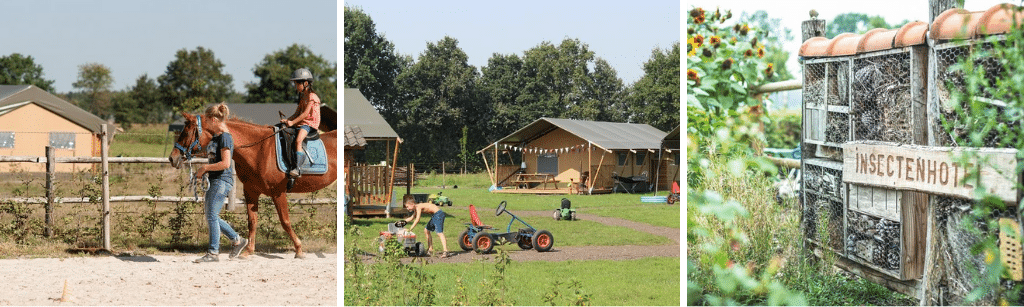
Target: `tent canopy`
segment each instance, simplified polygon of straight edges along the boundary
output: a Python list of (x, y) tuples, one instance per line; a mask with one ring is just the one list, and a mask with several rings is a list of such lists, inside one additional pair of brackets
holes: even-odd
[(603, 149), (610, 151), (617, 150), (660, 149), (666, 133), (646, 124), (620, 123), (591, 121), (551, 118), (541, 118), (480, 150), (481, 152), (497, 144), (523, 144), (528, 143), (556, 129), (562, 129)]

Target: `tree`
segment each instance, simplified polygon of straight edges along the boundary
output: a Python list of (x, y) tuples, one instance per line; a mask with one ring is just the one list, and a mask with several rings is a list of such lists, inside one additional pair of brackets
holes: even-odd
[(255, 76), (259, 78), (258, 82), (246, 84), (248, 94), (245, 100), (246, 103), (270, 103), (293, 102), (298, 101), (298, 94), (290, 79), (293, 72), (297, 69), (304, 67), (310, 69), (314, 76), (313, 88), (318, 94), (323, 104), (337, 108), (336, 73), (337, 65), (326, 60), (322, 56), (314, 54), (307, 46), (294, 44), (286, 48), (265, 56), (263, 60), (254, 67), (253, 72)]
[(680, 45), (677, 41), (670, 50), (654, 49), (649, 60), (644, 63), (644, 74), (638, 81), (633, 84), (628, 92), (629, 112), (631, 122), (647, 123), (654, 127), (664, 131), (669, 131), (680, 124), (679, 112), (680, 108)]
[(482, 130), (479, 125), (487, 121), (488, 115), (480, 100), (476, 86), (478, 75), (476, 68), (468, 64), (468, 55), (458, 47), (458, 41), (450, 37), (446, 37), (436, 43), (428, 43), (426, 49), (420, 56), (415, 64), (403, 71), (396, 81), (400, 97), (403, 97), (404, 108), (398, 114), (400, 119), (397, 124), (400, 135), (405, 139), (416, 141), (403, 144), (405, 157), (420, 162), (448, 162), (456, 160), (460, 152), (458, 141), (462, 134), (461, 128), (467, 125), (470, 132), (468, 143), (470, 148), (476, 148), (485, 142), (482, 138)]
[(132, 124), (141, 123), (156, 123), (161, 121), (162, 115), (159, 108), (155, 108), (152, 106), (159, 104), (159, 93), (157, 85), (154, 80), (144, 74), (137, 79), (135, 85), (130, 87), (126, 91), (118, 92), (114, 92), (111, 101), (111, 111), (117, 122), (122, 124), (126, 128), (130, 128)]
[(384, 118), (393, 123), (397, 120), (402, 104), (397, 95), (396, 79), (412, 62), (411, 57), (398, 55), (394, 48), (394, 44), (387, 40), (383, 35), (376, 32), (375, 25), (372, 19), (360, 9), (346, 6), (344, 10), (344, 42), (345, 46), (344, 71), (344, 84), (346, 88), (357, 88), (380, 112)]
[(18, 53), (12, 53), (11, 55), (0, 57), (0, 84), (11, 85), (34, 85), (48, 92), (53, 92), (53, 80), (47, 80), (42, 77), (44, 75), (42, 65), (36, 65), (32, 56), (24, 56)]
[(79, 72), (77, 81), (73, 83), (73, 87), (82, 91), (83, 97), (79, 106), (102, 118), (105, 118), (111, 115), (111, 91), (114, 80), (108, 67), (98, 63), (88, 63), (79, 66)]
[(891, 24), (887, 23), (883, 17), (877, 15), (873, 16), (869, 16), (863, 13), (843, 13), (838, 15), (832, 20), (826, 23), (826, 27), (825, 36), (831, 38), (843, 33), (855, 33), (862, 34), (871, 29), (878, 28), (892, 29), (901, 27), (909, 22), (909, 20), (905, 20), (899, 23)]
[(203, 105), (197, 103), (191, 103), (187, 106), (185, 102), (195, 102), (199, 99), (208, 102), (219, 102), (228, 99), (234, 92), (231, 85), (233, 77), (223, 71), (224, 64), (214, 56), (213, 51), (200, 46), (194, 52), (183, 49), (176, 51), (175, 59), (168, 64), (165, 74), (157, 78), (162, 103), (160, 107), (162, 111), (174, 110), (179, 111), (194, 111)]
[(488, 60), (487, 65), (481, 68), (482, 76), (479, 83), (482, 99), (486, 101), (492, 112), (490, 121), (487, 123), (486, 140), (496, 140), (504, 136), (507, 132), (516, 130), (527, 119), (520, 115), (528, 111), (528, 107), (519, 101), (523, 91), (525, 81), (522, 76), (524, 63), (520, 57), (514, 54), (504, 55), (495, 53)]

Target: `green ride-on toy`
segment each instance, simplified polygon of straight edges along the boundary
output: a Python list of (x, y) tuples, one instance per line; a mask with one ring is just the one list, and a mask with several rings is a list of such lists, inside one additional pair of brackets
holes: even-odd
[(441, 206), (447, 205), (448, 206), (452, 206), (452, 202), (447, 196), (443, 196), (442, 193), (444, 192), (439, 192), (436, 194), (430, 194), (428, 197), (428, 201), (440, 207)]
[(571, 209), (571, 202), (566, 198), (562, 198), (561, 203), (561, 209), (554, 210), (553, 215), (554, 220), (558, 221), (559, 220), (576, 220), (576, 213), (575, 209)]
[[(538, 230), (528, 224), (510, 212), (506, 210), (507, 201), (502, 201), (499, 205), (496, 211), (496, 216), (500, 216), (504, 213), (508, 213), (512, 217), (505, 233), (489, 233), (485, 231), (488, 229), (494, 229), (491, 226), (483, 225), (473, 205), (469, 206), (472, 223), (467, 223), (467, 230), (461, 233), (458, 239), (460, 247), (465, 251), (474, 250), (478, 253), (485, 254), (491, 252), (496, 244), (504, 244), (514, 242), (523, 250), (534, 249), (540, 252), (545, 252), (551, 250), (554, 242), (552, 234), (546, 230)], [(512, 223), (517, 220), (528, 228), (521, 228), (515, 232), (511, 231)]]

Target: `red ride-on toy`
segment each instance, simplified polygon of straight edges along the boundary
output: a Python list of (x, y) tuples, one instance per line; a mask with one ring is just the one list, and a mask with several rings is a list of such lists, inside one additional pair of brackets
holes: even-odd
[(680, 198), (680, 189), (679, 182), (674, 180), (671, 193), (667, 196), (666, 203), (669, 204), (673, 204), (679, 200)]
[(377, 240), (379, 252), (383, 253), (385, 250), (385, 244), (389, 238), (393, 237), (403, 246), (403, 250), (410, 256), (426, 256), (426, 248), (421, 243), (416, 241), (416, 235), (403, 227), (408, 223), (403, 220), (401, 220), (394, 223), (388, 223), (388, 231), (381, 231)]
[[(512, 217), (505, 233), (500, 233), (494, 234), (485, 232), (493, 227), (485, 225), (481, 222), (474, 206), (470, 205), (471, 224), (466, 224), (468, 229), (459, 235), (459, 244), (462, 249), (467, 251), (474, 250), (478, 253), (484, 254), (492, 251), (494, 246), (498, 244), (504, 244), (514, 242), (522, 249), (535, 249), (539, 252), (545, 252), (551, 250), (554, 241), (551, 233), (546, 230), (538, 230), (528, 224), (510, 212), (505, 210), (507, 202), (503, 200), (499, 205), (496, 211), (496, 217), (506, 212)], [(522, 228), (515, 232), (510, 232), (513, 222), (517, 220), (528, 228)]]

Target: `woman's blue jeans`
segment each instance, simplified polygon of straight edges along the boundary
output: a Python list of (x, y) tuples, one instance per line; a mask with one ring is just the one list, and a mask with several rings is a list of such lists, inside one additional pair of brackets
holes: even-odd
[(219, 253), (220, 238), (221, 232), (233, 241), (237, 241), (240, 237), (225, 220), (221, 219), (219, 215), (223, 208), (225, 201), (231, 190), (233, 185), (225, 180), (215, 179), (210, 182), (209, 190), (207, 190), (205, 197), (205, 208), (206, 218), (209, 228), (209, 238), (210, 244), (208, 248), (208, 252), (215, 255)]

